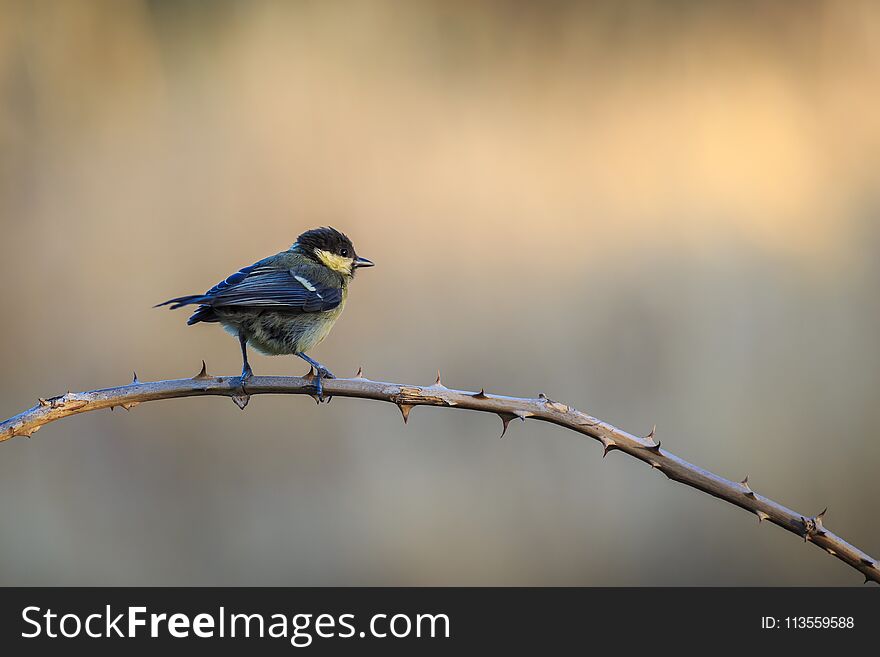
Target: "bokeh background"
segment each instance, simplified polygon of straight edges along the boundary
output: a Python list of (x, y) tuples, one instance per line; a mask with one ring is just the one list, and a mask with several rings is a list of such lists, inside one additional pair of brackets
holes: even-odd
[[(542, 391), (638, 434), (656, 424), (665, 448), (729, 478), (750, 477), (753, 488), (807, 514), (829, 506), (827, 525), (870, 553), (880, 552), (880, 398), (880, 84), (880, 5), (874, 2), (386, 2), (2, 1), (0, 13), (0, 259), (2, 290), (0, 416), (11, 416), (44, 396), (141, 380), (192, 376), (206, 358), (211, 373), (236, 374), (240, 367), (237, 343), (215, 326), (185, 327), (186, 314), (150, 308), (167, 297), (202, 291), (241, 266), (286, 248), (307, 228), (332, 223), (379, 265), (357, 277), (344, 317), (314, 355), (341, 376), (363, 368), (374, 379), (430, 384), (439, 367), (448, 386), (530, 396)], [(0, 584), (571, 585), (862, 585), (859, 575), (810, 545), (731, 506), (676, 484), (619, 453), (602, 460), (599, 444), (541, 423), (515, 424), (501, 442), (495, 417), (417, 407), (407, 428), (392, 405), (340, 399), (318, 408), (309, 397), (259, 396), (242, 413), (226, 398), (184, 399), (78, 416), (0, 446)], [(298, 359), (255, 357), (257, 374), (303, 373)]]

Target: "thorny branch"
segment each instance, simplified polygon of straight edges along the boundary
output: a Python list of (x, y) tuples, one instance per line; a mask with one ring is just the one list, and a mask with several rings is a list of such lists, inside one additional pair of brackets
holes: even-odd
[[(567, 405), (553, 400), (542, 394), (537, 398), (519, 398), (449, 389), (442, 384), (439, 373), (434, 385), (422, 386), (372, 381), (364, 378), (360, 369), (353, 379), (330, 379), (324, 381), (324, 395), (377, 400), (397, 404), (406, 423), (413, 407), (423, 405), (464, 409), (496, 414), (503, 420), (503, 437), (511, 421), (531, 419), (553, 423), (593, 438), (603, 444), (603, 456), (614, 450), (622, 451), (661, 472), (669, 478), (724, 500), (755, 514), (760, 522), (767, 520), (819, 547), (862, 573), (867, 581), (880, 582), (880, 563), (876, 560), (825, 528), (823, 521), (827, 509), (815, 516), (804, 516), (754, 492), (749, 486), (748, 477), (739, 482), (731, 481), (691, 464), (662, 448), (653, 430), (645, 437), (637, 437)], [(311, 372), (303, 377), (254, 377), (247, 382), (247, 394), (242, 396), (238, 377), (217, 377), (209, 375), (203, 362), (201, 371), (194, 378), (140, 383), (136, 375), (129, 385), (43, 399), (31, 409), (0, 423), (0, 442), (19, 436), (30, 436), (45, 424), (68, 416), (99, 409), (121, 407), (127, 410), (142, 402), (173, 398), (208, 395), (229, 396), (243, 409), (251, 394), (277, 393), (314, 395), (314, 376)]]

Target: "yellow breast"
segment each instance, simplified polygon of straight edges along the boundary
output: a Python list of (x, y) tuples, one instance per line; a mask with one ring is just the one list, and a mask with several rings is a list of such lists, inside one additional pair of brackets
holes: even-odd
[(320, 313), (321, 316), (319, 321), (309, 322), (309, 329), (303, 332), (298, 344), (300, 351), (307, 351), (313, 348), (322, 342), (330, 332), (338, 318), (342, 314), (347, 298), (347, 287), (343, 287), (342, 292), (342, 298), (339, 305), (334, 309)]

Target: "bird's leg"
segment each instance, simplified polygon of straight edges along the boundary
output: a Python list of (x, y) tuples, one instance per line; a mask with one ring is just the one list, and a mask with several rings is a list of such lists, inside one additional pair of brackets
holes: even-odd
[(301, 358), (311, 365), (316, 371), (316, 390), (319, 401), (323, 401), (323, 386), (322, 379), (325, 378), (331, 379), (336, 378), (330, 371), (318, 362), (309, 357), (304, 353), (296, 353), (295, 355)]
[(248, 361), (247, 352), (247, 339), (243, 332), (239, 332), (239, 338), (243, 361), (243, 367), (241, 377), (241, 387), (243, 388), (246, 381), (254, 375)]
[(242, 353), (243, 363), (243, 367), (241, 376), (239, 382), (238, 392), (232, 396), (233, 401), (242, 411), (248, 403), (250, 397), (245, 388), (245, 382), (253, 376), (253, 373), (247, 359), (247, 339), (243, 332), (239, 331), (239, 339)]
[(294, 354), (309, 363), (314, 368), (319, 377), (331, 379), (336, 378), (328, 369), (318, 362), (308, 356), (304, 353), (299, 352)]

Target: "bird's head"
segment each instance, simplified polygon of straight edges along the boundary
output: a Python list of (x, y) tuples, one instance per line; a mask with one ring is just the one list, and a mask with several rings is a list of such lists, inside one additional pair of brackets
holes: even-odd
[(293, 248), (319, 263), (338, 273), (348, 277), (353, 277), (356, 270), (363, 267), (370, 267), (375, 264), (366, 258), (358, 257), (351, 241), (347, 236), (331, 227), (323, 227), (307, 231), (299, 236)]

